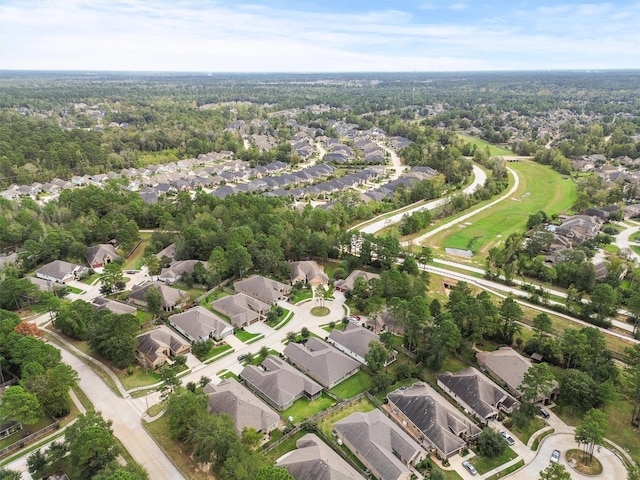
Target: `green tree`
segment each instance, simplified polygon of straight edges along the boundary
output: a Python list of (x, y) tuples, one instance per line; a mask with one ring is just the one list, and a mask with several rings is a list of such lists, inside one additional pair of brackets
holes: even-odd
[(193, 431), (190, 439), (194, 449), (194, 458), (199, 464), (213, 463), (218, 466), (223, 465), (230, 453), (241, 445), (233, 422), (231, 418), (228, 414), (211, 414), (202, 418), (198, 425)]
[(48, 460), (46, 455), (39, 449), (30, 454), (27, 458), (27, 465), (29, 473), (34, 474), (41, 471), (48, 466)]
[(65, 432), (65, 439), (69, 452), (69, 457), (72, 468), (76, 471), (80, 478), (90, 478), (103, 469), (117, 457), (117, 444), (111, 428), (111, 421), (105, 421), (100, 412), (90, 412), (86, 414), (81, 414), (74, 423), (70, 424)]
[(557, 463), (552, 463), (544, 470), (540, 472), (539, 480), (571, 480), (571, 474), (566, 470), (565, 466), (561, 464), (556, 462)]
[(107, 295), (113, 293), (124, 290), (126, 286), (121, 265), (112, 261), (103, 267), (103, 273), (100, 279), (101, 286), (100, 291), (103, 295)]
[(241, 441), (243, 444), (253, 448), (257, 446), (264, 437), (264, 435), (256, 430), (255, 428), (251, 427), (244, 427), (241, 433)]
[(255, 477), (255, 480), (296, 480), (285, 468), (276, 466), (269, 465), (267, 466), (261, 467)]
[(159, 373), (162, 384), (158, 389), (161, 393), (160, 397), (163, 400), (167, 399), (176, 389), (180, 385), (180, 381), (177, 376), (176, 373), (172, 367), (166, 364), (164, 364), (160, 369)]
[(502, 435), (493, 429), (487, 427), (478, 435), (476, 444), (478, 452), (481, 455), (488, 458), (495, 458), (501, 455), (508, 446), (506, 441)]
[(606, 283), (599, 283), (593, 290), (591, 297), (591, 309), (595, 314), (596, 318), (600, 323), (616, 313), (619, 304), (618, 295), (612, 286)]
[(607, 430), (609, 426), (604, 412), (596, 409), (591, 409), (584, 415), (583, 422), (575, 428), (575, 439), (584, 449), (583, 463), (587, 464), (591, 461), (593, 454), (596, 445), (601, 445)]
[(92, 351), (97, 355), (101, 356), (110, 361), (117, 368), (124, 368), (132, 364), (135, 360), (137, 344), (136, 336), (139, 332), (139, 323), (136, 317), (131, 314), (127, 314), (117, 315), (107, 310), (97, 311), (94, 317), (94, 324), (93, 331), (89, 339), (89, 345)]
[(241, 245), (236, 247), (229, 252), (228, 259), (229, 267), (238, 278), (242, 278), (244, 274), (253, 264), (251, 256), (246, 247)]
[(53, 322), (54, 326), (67, 335), (78, 340), (88, 340), (92, 319), (95, 311), (92, 305), (84, 300), (79, 299), (72, 302), (66, 301), (61, 302), (57, 313)]
[(199, 340), (195, 341), (192, 345), (191, 350), (195, 357), (202, 361), (204, 360), (211, 349), (214, 343), (209, 339)]
[(0, 480), (21, 480), (22, 477), (20, 473), (16, 471), (8, 469), (4, 467), (0, 467)]
[(114, 461), (92, 478), (92, 480), (148, 480), (148, 473), (142, 466), (136, 463), (132, 464), (127, 464), (126, 466), (122, 466), (116, 461)]
[(368, 345), (369, 349), (364, 358), (369, 368), (374, 374), (379, 372), (382, 368), (389, 357), (390, 353), (387, 349), (380, 341), (372, 340)]
[(502, 339), (509, 344), (513, 343), (514, 336), (522, 329), (520, 322), (522, 321), (523, 313), (521, 308), (512, 297), (506, 297), (503, 301), (500, 307), (500, 315), (503, 322), (501, 332)]
[(12, 386), (5, 389), (0, 406), (0, 418), (5, 420), (12, 419), (27, 425), (33, 425), (42, 417), (43, 411), (36, 395), (26, 391), (20, 386)]
[(518, 388), (522, 395), (523, 399), (530, 403), (534, 403), (543, 398), (548, 397), (556, 385), (555, 377), (546, 363), (540, 363), (536, 364), (532, 364), (525, 373), (522, 381)]
[(168, 417), (169, 432), (173, 438), (182, 441), (186, 441), (190, 437), (197, 427), (202, 418), (207, 413), (208, 403), (207, 397), (200, 391), (192, 392), (182, 388), (177, 388), (176, 391), (169, 395), (166, 409), (166, 413)]
[(154, 318), (158, 318), (161, 313), (163, 309), (163, 298), (158, 288), (152, 287), (147, 290), (144, 294), (144, 301), (146, 302), (147, 310), (152, 314)]
[(65, 416), (71, 411), (72, 401), (68, 391), (76, 385), (79, 379), (77, 372), (67, 364), (61, 363), (45, 370), (38, 364), (29, 364), (23, 377), (22, 384), (26, 390), (36, 395), (45, 413), (48, 415), (60, 418)]

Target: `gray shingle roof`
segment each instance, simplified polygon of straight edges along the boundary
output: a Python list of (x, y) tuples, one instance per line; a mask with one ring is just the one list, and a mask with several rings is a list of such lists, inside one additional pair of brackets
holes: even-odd
[(154, 281), (145, 284), (137, 288), (135, 287), (128, 297), (130, 299), (135, 299), (144, 303), (144, 294), (151, 288), (156, 288), (160, 293), (163, 299), (163, 308), (167, 309), (172, 308), (184, 301), (189, 296), (186, 292), (170, 287), (161, 282)]
[(196, 306), (184, 312), (170, 316), (169, 321), (195, 341), (199, 339), (204, 339), (212, 337), (218, 339), (233, 332), (233, 327), (222, 319), (205, 308), (201, 306)]
[(273, 304), (277, 301), (285, 297), (291, 290), (290, 286), (280, 282), (258, 275), (254, 275), (250, 277), (239, 281), (234, 284), (235, 290), (246, 294), (268, 304)]
[(165, 326), (164, 328), (160, 327), (145, 333), (137, 337), (137, 350), (146, 355), (153, 363), (158, 356), (166, 356), (166, 349), (168, 349), (170, 355), (176, 355), (188, 351), (190, 347), (189, 343), (178, 335), (172, 332)]
[(259, 318), (261, 314), (267, 312), (271, 308), (267, 304), (247, 295), (243, 293), (238, 294), (221, 298), (213, 302), (213, 308), (226, 315), (230, 318), (234, 327), (240, 328), (251, 323)]
[(328, 338), (337, 344), (342, 345), (342, 346), (364, 358), (364, 356), (369, 352), (369, 343), (372, 341), (380, 341), (378, 335), (367, 329), (350, 323), (343, 332), (336, 329), (331, 332)]
[(51, 277), (61, 281), (75, 272), (79, 273), (80, 271), (84, 270), (84, 267), (61, 260), (55, 260), (36, 270), (36, 275)]

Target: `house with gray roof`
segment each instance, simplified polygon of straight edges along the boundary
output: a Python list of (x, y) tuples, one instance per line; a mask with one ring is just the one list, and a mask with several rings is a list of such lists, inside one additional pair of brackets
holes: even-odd
[(161, 326), (136, 337), (137, 341), (136, 351), (138, 360), (144, 365), (148, 365), (155, 368), (169, 361), (171, 357), (178, 355), (185, 354), (190, 351), (190, 344), (185, 340), (165, 326)]
[(367, 283), (373, 279), (380, 279), (380, 275), (374, 273), (368, 272), (361, 270), (353, 270), (346, 279), (342, 280), (338, 280), (334, 283), (334, 287), (340, 291), (343, 292), (351, 291), (352, 290), (356, 280), (359, 278), (363, 278)]
[(276, 465), (286, 469), (296, 480), (364, 480), (363, 476), (352, 467), (338, 454), (318, 437), (314, 434), (308, 433), (297, 440), (296, 449), (285, 454), (276, 461)]
[(186, 337), (191, 342), (210, 339), (219, 341), (234, 333), (233, 327), (222, 319), (202, 306), (195, 306), (187, 311), (169, 316), (168, 321), (175, 329)]
[(308, 375), (326, 388), (331, 388), (345, 380), (359, 371), (360, 363), (330, 345), (314, 337), (310, 337), (304, 344), (294, 343), (289, 343), (285, 348), (283, 354), (285, 358), (303, 372)]
[(357, 412), (335, 423), (334, 428), (338, 437), (358, 458), (371, 472), (374, 477), (383, 480), (410, 480), (412, 473), (410, 468), (426, 457), (427, 452), (378, 409), (365, 413)]
[(423, 382), (416, 382), (410, 388), (400, 389), (388, 394), (387, 398), (390, 406), (399, 412), (403, 420), (412, 425), (424, 435), (423, 441), (437, 450), (441, 456), (447, 458), (459, 452), (467, 446), (467, 442), (481, 433), (481, 429), (469, 419), (456, 409), (430, 386)]
[(259, 275), (254, 275), (250, 277), (239, 281), (234, 284), (234, 289), (239, 292), (246, 294), (269, 305), (274, 305), (277, 301), (282, 300), (287, 298), (291, 291), (291, 286), (285, 284)]
[(172, 243), (157, 253), (155, 256), (160, 260), (164, 257), (168, 258), (172, 262), (175, 258), (175, 243)]
[(280, 415), (245, 387), (234, 379), (224, 379), (218, 384), (209, 383), (203, 389), (208, 398), (208, 413), (225, 413), (231, 416), (239, 435), (246, 428), (253, 428), (259, 432), (267, 433), (277, 428), (281, 420)]
[(299, 282), (307, 283), (313, 286), (324, 285), (328, 285), (328, 277), (321, 268), (315, 261), (299, 261), (290, 263), (291, 279), (291, 283), (295, 284)]
[(214, 301), (212, 305), (214, 309), (230, 318), (232, 325), (236, 328), (242, 328), (255, 322), (260, 320), (270, 309), (269, 305), (259, 300), (242, 293), (235, 294), (237, 295), (223, 297)]
[[(369, 344), (373, 341), (380, 342), (379, 336), (368, 329), (349, 323), (344, 331), (336, 329), (332, 330), (327, 339), (328, 343), (334, 346), (339, 350), (363, 364), (367, 364), (365, 357), (369, 351)], [(385, 363), (385, 366), (395, 361), (397, 352), (393, 351)]]
[(500, 410), (510, 414), (519, 407), (519, 402), (505, 391), (496, 385), (474, 367), (470, 367), (456, 373), (444, 372), (437, 375), (437, 385), (441, 388), (466, 410), (470, 412), (483, 422), (497, 418)]
[(111, 244), (100, 244), (89, 247), (85, 256), (89, 265), (93, 268), (98, 268), (103, 267), (107, 264), (117, 259), (122, 258), (117, 253), (115, 247)]
[(35, 271), (37, 277), (41, 279), (57, 283), (65, 283), (71, 280), (77, 279), (86, 269), (85, 267), (60, 260), (54, 260)]
[(185, 304), (188, 299), (188, 295), (186, 292), (168, 286), (162, 282), (155, 281), (139, 286), (134, 286), (132, 292), (128, 295), (127, 300), (132, 303), (145, 307), (147, 306), (145, 295), (149, 289), (156, 288), (162, 297), (162, 306), (165, 311), (170, 311)]
[(206, 268), (207, 263), (199, 260), (181, 260), (173, 262), (168, 268), (163, 268), (159, 277), (158, 280), (171, 284), (177, 282), (184, 274), (192, 274), (197, 264), (201, 264), (203, 268)]
[(253, 391), (276, 409), (280, 411), (290, 407), (297, 400), (303, 397), (313, 401), (322, 394), (322, 386), (299, 371), (281, 359), (273, 355), (268, 355), (260, 366), (248, 365), (240, 372), (240, 377), (247, 387)]
[(96, 311), (98, 311), (106, 309), (118, 315), (123, 314), (130, 314), (135, 315), (137, 312), (137, 308), (131, 305), (130, 305), (103, 297), (97, 297), (92, 300), (92, 305)]
[[(476, 358), (481, 368), (485, 370), (509, 392), (517, 398), (521, 398), (520, 386), (526, 373), (532, 364), (531, 360), (521, 355), (516, 351), (510, 347), (502, 347), (497, 350), (490, 352), (480, 351), (476, 353)], [(558, 392), (556, 387), (548, 396), (540, 396), (536, 401), (547, 403), (554, 400)]]

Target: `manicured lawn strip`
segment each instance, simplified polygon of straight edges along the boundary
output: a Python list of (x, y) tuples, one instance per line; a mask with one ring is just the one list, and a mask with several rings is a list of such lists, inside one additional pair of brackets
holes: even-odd
[(289, 408), (282, 412), (282, 416), (286, 419), (293, 416), (293, 422), (296, 423), (310, 418), (314, 415), (330, 407), (335, 403), (333, 399), (324, 393), (320, 397), (312, 401), (307, 400), (305, 397), (298, 400)]
[(164, 415), (152, 422), (148, 423), (144, 421), (142, 423), (144, 427), (155, 440), (166, 454), (188, 480), (208, 480), (212, 477), (204, 472), (196, 470), (196, 466), (191, 460), (189, 456), (190, 452), (184, 449), (181, 443), (175, 441), (170, 437), (168, 423), (168, 416)]
[(545, 427), (545, 422), (541, 418), (535, 417), (530, 422), (526, 429), (520, 429), (513, 425), (510, 430), (515, 435), (526, 445), (529, 440), (534, 433), (541, 429)]
[(88, 277), (81, 280), (80, 281), (85, 284), (89, 285), (93, 285), (93, 284), (101, 275), (98, 273), (94, 273)]
[(483, 474), (507, 462), (516, 458), (517, 454), (508, 446), (503, 453), (499, 456), (495, 458), (489, 458), (478, 455), (469, 460), (474, 465), (479, 474)]
[(264, 338), (264, 334), (258, 334), (258, 335), (250, 339), (246, 342), (244, 343), (248, 344), (252, 344)]
[(75, 386), (77, 387), (73, 387), (73, 390), (82, 405), (88, 412), (94, 410), (94, 407), (92, 403), (88, 397), (84, 392), (79, 386)]
[(19, 458), (32, 452), (38, 449), (63, 436), (64, 436), (65, 431), (60, 431), (34, 444), (21, 449), (14, 455), (0, 460), (0, 466), (5, 466)]
[(250, 340), (262, 334), (257, 333), (251, 333), (244, 330), (243, 330), (237, 329), (239, 330), (235, 330), (235, 335), (238, 339), (244, 343), (246, 343)]
[(507, 238), (510, 234), (524, 231), (529, 215), (543, 209), (549, 216), (570, 209), (576, 198), (576, 186), (573, 181), (565, 179), (558, 173), (546, 166), (529, 162), (517, 162), (509, 165), (518, 173), (520, 181), (518, 189), (510, 198), (504, 200), (493, 207), (478, 213), (467, 221), (470, 225), (457, 226), (450, 230), (434, 236), (430, 240), (430, 244), (441, 245), (442, 250), (446, 247), (472, 250), (476, 256), (483, 256), (488, 249)]
[(217, 347), (214, 347), (209, 351), (204, 360), (204, 362), (207, 362), (225, 352), (232, 353), (233, 349), (230, 345), (226, 344), (224, 344)]
[(536, 452), (542, 440), (547, 436), (555, 432), (555, 429), (552, 428), (543, 432), (535, 438), (532, 444), (531, 449)]
[(330, 391), (334, 394), (343, 399), (349, 399), (371, 388), (373, 382), (371, 376), (365, 371), (362, 370), (334, 387)]
[(308, 433), (308, 432), (303, 429), (301, 429), (285, 440), (272, 450), (265, 454), (264, 455), (272, 461), (274, 462), (281, 456), (287, 453), (296, 449), (296, 444), (297, 440)]
[(524, 460), (520, 460), (520, 461), (511, 466), (510, 466), (486, 479), (489, 480), (496, 480), (500, 478), (502, 478), (511, 473), (514, 472), (524, 466), (525, 464)]
[(292, 319), (294, 315), (293, 312), (284, 309), (287, 313), (283, 320), (278, 323), (273, 329), (278, 330), (284, 327)]
[(513, 152), (502, 147), (491, 144), (481, 139), (467, 134), (461, 133), (456, 133), (456, 136), (467, 143), (475, 145), (483, 151), (488, 147), (490, 156), (515, 156), (514, 152)]
[(78, 295), (85, 293), (85, 291), (75, 287), (68, 285), (65, 287), (69, 289), (69, 291), (75, 294), (80, 294)]
[(238, 381), (239, 381), (239, 376), (234, 373), (230, 371), (227, 371), (227, 372), (221, 375), (220, 378), (223, 379), (233, 378)]
[(302, 301), (307, 299), (311, 299), (313, 296), (313, 291), (310, 289), (304, 289), (300, 291), (295, 295), (295, 296), (291, 298), (291, 302), (292, 304), (296, 304)]

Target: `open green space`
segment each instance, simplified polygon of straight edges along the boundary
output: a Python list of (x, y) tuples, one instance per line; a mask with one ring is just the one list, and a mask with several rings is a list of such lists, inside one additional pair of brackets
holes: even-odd
[(296, 304), (304, 300), (311, 299), (313, 296), (313, 291), (309, 288), (310, 289), (305, 289), (301, 290), (294, 295), (291, 299), (291, 304)]
[(526, 445), (529, 440), (534, 433), (541, 429), (545, 427), (545, 422), (541, 418), (535, 417), (529, 422), (527, 428), (519, 428), (514, 425), (510, 428), (511, 432), (517, 437)]
[(432, 245), (438, 245), (442, 248), (455, 248), (472, 251), (477, 257), (484, 257), (488, 250), (510, 235), (525, 230), (529, 215), (542, 210), (549, 215), (569, 210), (576, 200), (576, 185), (572, 180), (563, 178), (560, 174), (543, 165), (532, 162), (517, 162), (509, 165), (519, 176), (519, 187), (513, 195), (499, 203), (471, 217), (468, 221), (432, 237), (429, 242)]
[(516, 452), (509, 447), (507, 447), (503, 453), (497, 457), (493, 458), (490, 458), (479, 455), (470, 459), (470, 463), (474, 465), (479, 474), (481, 475), (510, 461), (516, 458), (517, 456)]
[(138, 364), (135, 364), (126, 370), (121, 370), (113, 369), (126, 391), (134, 388), (152, 385), (159, 382), (161, 378), (159, 374), (152, 369), (142, 367)]
[(292, 417), (294, 424), (310, 418), (316, 414), (332, 406), (336, 402), (330, 397), (324, 393), (321, 396), (314, 400), (310, 401), (305, 398), (298, 399), (292, 406), (282, 412), (282, 417), (287, 418)]
[(359, 372), (332, 388), (330, 392), (342, 399), (349, 399), (371, 388), (373, 383), (371, 375), (361, 369)]
[(514, 152), (502, 147), (494, 145), (485, 141), (481, 139), (467, 134), (461, 133), (456, 133), (457, 137), (464, 141), (473, 145), (475, 145), (483, 150), (487, 148), (489, 149), (489, 156), (511, 156), (515, 155)]

